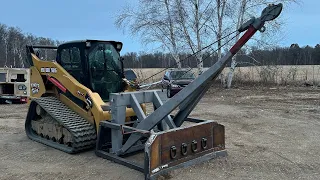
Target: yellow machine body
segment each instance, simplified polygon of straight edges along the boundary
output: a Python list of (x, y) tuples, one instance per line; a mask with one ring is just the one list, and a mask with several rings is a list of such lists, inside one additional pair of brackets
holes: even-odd
[[(97, 132), (100, 121), (107, 120), (111, 121), (111, 115), (110, 111), (103, 111), (102, 106), (108, 106), (109, 103), (103, 101), (98, 93), (93, 92), (88, 88), (81, 84), (72, 76), (60, 65), (57, 62), (40, 60), (35, 54), (31, 54), (34, 66), (30, 67), (31, 75), (30, 81), (31, 87), (31, 93), (30, 97), (29, 102), (34, 98), (38, 98), (44, 95), (53, 95), (66, 105), (85, 119), (91, 124), (95, 124)], [(57, 92), (58, 87), (54, 86), (46, 86), (44, 81), (44, 77), (54, 78), (74, 96), (85, 103), (86, 103), (85, 95), (87, 94), (92, 100), (92, 107), (88, 109), (80, 107), (64, 95)], [(132, 108), (126, 108), (126, 121), (130, 121), (130, 117), (136, 116)], [(128, 85), (125, 91), (133, 91), (135, 90)], [(50, 72), (48, 72), (45, 70), (50, 67)], [(39, 85), (36, 90), (34, 84)], [(145, 112), (145, 105), (142, 105), (143, 108)], [(90, 106), (89, 103), (85, 105)]]

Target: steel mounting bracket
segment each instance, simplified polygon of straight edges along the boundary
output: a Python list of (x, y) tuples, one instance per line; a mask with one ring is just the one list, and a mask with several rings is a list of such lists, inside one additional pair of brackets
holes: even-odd
[(251, 17), (251, 19), (246, 22), (239, 27), (238, 32), (242, 32), (247, 30), (250, 26), (254, 26), (253, 27), (261, 32), (264, 32), (266, 28), (264, 27), (264, 23), (267, 21), (271, 21), (277, 18), (281, 13), (283, 7), (282, 3), (280, 3), (276, 5), (275, 4), (271, 4), (263, 10), (260, 17), (259, 18)]

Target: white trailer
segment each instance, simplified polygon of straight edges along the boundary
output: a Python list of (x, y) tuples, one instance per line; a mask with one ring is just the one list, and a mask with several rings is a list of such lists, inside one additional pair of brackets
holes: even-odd
[(3, 67), (5, 68), (0, 68), (0, 103), (26, 103), (30, 94), (30, 83), (29, 79), (30, 75), (30, 70), (26, 68), (13, 68)]

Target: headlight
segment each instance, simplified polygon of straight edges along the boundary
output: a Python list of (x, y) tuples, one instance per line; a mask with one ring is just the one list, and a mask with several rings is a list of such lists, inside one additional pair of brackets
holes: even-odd
[(180, 85), (172, 84), (171, 83), (171, 87), (176, 88), (180, 87), (178, 86)]
[(116, 48), (119, 52), (122, 48), (122, 43), (118, 43), (117, 45), (116, 43)]
[(19, 86), (18, 84), (18, 89), (21, 90), (26, 90), (27, 87), (25, 85), (21, 84)]

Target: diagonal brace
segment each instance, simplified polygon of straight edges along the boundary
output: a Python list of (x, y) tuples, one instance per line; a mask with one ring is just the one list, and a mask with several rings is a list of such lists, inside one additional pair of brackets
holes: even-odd
[(135, 113), (138, 118), (139, 123), (140, 122), (146, 118), (146, 116), (137, 99), (135, 95), (136, 94), (130, 94), (130, 102), (131, 106), (133, 109)]
[[(163, 103), (159, 96), (157, 92), (154, 92), (153, 102), (156, 109), (163, 105)], [(167, 124), (168, 125), (170, 129), (176, 128), (176, 126), (172, 119), (170, 115), (167, 115), (164, 119)]]

